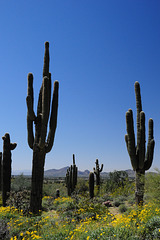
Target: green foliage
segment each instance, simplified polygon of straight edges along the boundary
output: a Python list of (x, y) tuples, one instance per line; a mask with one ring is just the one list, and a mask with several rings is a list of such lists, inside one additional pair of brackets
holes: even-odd
[(14, 176), (16, 177), (12, 178), (11, 185), (11, 190), (16, 192), (26, 190), (30, 190), (31, 188), (31, 179), (26, 177), (22, 174), (18, 176)]
[(28, 213), (29, 215), (29, 209), (30, 191), (26, 190), (22, 190), (24, 191), (14, 192), (10, 192), (9, 198), (7, 200), (7, 206), (13, 207), (23, 212), (23, 214), (27, 215)]
[(121, 204), (119, 207), (120, 214), (121, 213), (123, 213), (127, 211), (127, 208), (125, 204)]
[(10, 238), (9, 229), (8, 228), (7, 221), (3, 219), (0, 219), (0, 239), (3, 240), (9, 240)]
[(56, 191), (58, 188), (60, 192), (60, 196), (65, 197), (67, 197), (66, 188), (65, 183), (56, 182), (53, 180), (46, 180), (45, 182), (44, 180), (43, 189), (43, 196), (47, 196), (56, 197)]
[(107, 193), (111, 193), (114, 197), (121, 195), (126, 196), (128, 196), (134, 192), (134, 184), (130, 179), (129, 181), (128, 174), (124, 171), (113, 171), (115, 172), (110, 172), (109, 176), (110, 177), (106, 179), (106, 186), (105, 184), (106, 191)]
[[(68, 197), (66, 198), (62, 197), (55, 199), (48, 197), (43, 197), (43, 203), (53, 205), (53, 209), (51, 210), (42, 211), (40, 216), (30, 215), (28, 216), (24, 215), (16, 209), (8, 207), (0, 207), (0, 218), (7, 223), (9, 227), (10, 239), (29, 239), (58, 240), (62, 239), (85, 240), (94, 239), (111, 240), (146, 240), (159, 239), (160, 231), (159, 232), (160, 220), (160, 209), (154, 204), (148, 204), (141, 207), (134, 207), (121, 214), (117, 214), (117, 210), (114, 214), (110, 212), (114, 209), (109, 209), (102, 205), (102, 198), (96, 197), (92, 200), (88, 198), (78, 195), (74, 195), (74, 197)], [(123, 196), (122, 200), (124, 200)]]
[(145, 190), (147, 197), (149, 201), (153, 201), (157, 203), (159, 206), (160, 204), (160, 170), (158, 169), (157, 168), (155, 173), (150, 173), (146, 174), (145, 185)]
[(82, 178), (78, 178), (76, 189), (76, 191), (79, 195), (80, 194), (84, 196), (88, 194), (89, 187), (88, 180), (86, 180)]
[(43, 196), (42, 203), (42, 209), (46, 211), (50, 211), (50, 210), (54, 209), (53, 204), (54, 198), (49, 196), (45, 196), (44, 198)]
[(115, 207), (119, 207), (120, 206), (122, 202), (118, 199), (114, 200), (113, 204)]
[(160, 239), (160, 218), (159, 216), (155, 216), (153, 217), (146, 223), (144, 233), (145, 239)]

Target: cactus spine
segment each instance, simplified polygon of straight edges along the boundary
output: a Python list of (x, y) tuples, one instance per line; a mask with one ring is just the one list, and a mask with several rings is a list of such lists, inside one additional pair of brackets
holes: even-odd
[[(44, 173), (44, 169), (45, 159), (46, 153), (50, 152), (52, 148), (54, 142), (54, 138), (57, 124), (58, 100), (58, 91), (59, 85), (58, 81), (54, 81), (54, 88), (52, 102), (51, 106), (51, 73), (49, 73), (49, 44), (47, 41), (45, 44), (45, 50), (43, 72), (43, 78), (42, 85), (40, 90), (39, 95), (37, 110), (37, 115), (35, 115), (33, 108), (34, 102), (33, 104), (34, 99), (33, 94), (33, 76), (30, 72), (28, 75), (28, 91), (26, 100), (27, 104), (27, 121), (28, 143), (29, 147), (33, 150), (32, 173), (32, 182), (31, 191), (30, 208), (31, 212), (37, 214), (42, 208), (42, 189)], [(49, 131), (47, 137), (47, 127), (49, 121)], [(34, 136), (33, 129), (33, 122), (35, 126), (35, 134)]]
[(75, 156), (73, 153), (73, 166), (72, 164), (68, 170), (67, 168), (66, 179), (66, 184), (68, 196), (72, 196), (71, 195), (74, 191), (77, 184), (77, 178), (78, 168), (75, 163)]
[(8, 193), (10, 192), (11, 184), (11, 162), (12, 164), (11, 155), (11, 150), (14, 150), (16, 148), (17, 144), (15, 143), (11, 143), (10, 141), (10, 137), (9, 133), (7, 133), (2, 137), (3, 141), (3, 156), (2, 173), (2, 198), (4, 208), (6, 205), (6, 201), (8, 197)]
[(89, 190), (90, 198), (92, 199), (94, 196), (94, 173), (92, 172), (90, 172), (89, 177)]
[(135, 190), (136, 204), (139, 205), (143, 205), (144, 188), (145, 172), (147, 170), (151, 167), (153, 159), (155, 140), (154, 142), (153, 131), (153, 120), (149, 118), (148, 128), (149, 126), (148, 135), (148, 139), (147, 150), (146, 152), (145, 145), (146, 140), (145, 133), (145, 114), (142, 110), (141, 96), (140, 91), (140, 86), (138, 82), (135, 82), (136, 107), (137, 109), (137, 147), (135, 144), (135, 136), (134, 131), (133, 114), (131, 109), (130, 109), (126, 112), (126, 116), (127, 134), (125, 135), (125, 139), (132, 166), (134, 171), (136, 171), (136, 192)]
[(96, 159), (95, 165), (96, 163), (96, 168), (93, 168), (94, 172), (94, 173), (96, 176), (96, 185), (99, 191), (100, 187), (100, 173), (102, 172), (103, 168), (103, 164), (101, 164), (101, 169), (99, 166), (98, 159)]

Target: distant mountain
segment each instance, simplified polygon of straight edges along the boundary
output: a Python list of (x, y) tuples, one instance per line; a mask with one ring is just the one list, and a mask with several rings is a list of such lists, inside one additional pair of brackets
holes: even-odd
[(89, 170), (84, 170), (86, 171), (78, 171), (78, 177), (88, 177), (90, 172)]
[(60, 169), (52, 169), (44, 171), (44, 177), (65, 177), (66, 175), (67, 169), (70, 167), (68, 166)]
[[(63, 168), (57, 169), (53, 169), (45, 170), (44, 173), (44, 177), (65, 177), (66, 175), (67, 169), (70, 167), (68, 166)], [(13, 170), (12, 173), (12, 175), (21, 175), (21, 174), (30, 176), (31, 175), (31, 171), (27, 170)], [(78, 171), (78, 177), (88, 177), (90, 172), (89, 170), (84, 170), (86, 171)], [(128, 170), (124, 170), (129, 174), (127, 175), (131, 178), (134, 178), (135, 176), (135, 172), (133, 170), (129, 169)], [(104, 178), (109, 177), (109, 172), (103, 172), (102, 170), (101, 176)]]
[[(65, 177), (66, 175), (67, 169), (70, 167), (68, 166), (63, 168), (56, 170), (58, 169), (52, 169), (44, 171), (44, 176), (47, 177)], [(88, 177), (90, 172), (89, 170), (84, 170), (86, 171), (78, 171), (78, 177)], [(129, 174), (127, 175), (131, 178), (134, 178), (135, 176), (135, 172), (133, 170), (129, 169), (128, 170), (124, 170)], [(103, 172), (102, 171), (101, 176), (105, 178), (105, 177), (109, 177), (109, 172)]]
[[(69, 166), (59, 169), (52, 169), (44, 171), (44, 176), (47, 177), (65, 177), (66, 175), (67, 169), (70, 167)], [(81, 177), (88, 177), (90, 172), (89, 170), (84, 170), (86, 171), (78, 171), (78, 176)]]

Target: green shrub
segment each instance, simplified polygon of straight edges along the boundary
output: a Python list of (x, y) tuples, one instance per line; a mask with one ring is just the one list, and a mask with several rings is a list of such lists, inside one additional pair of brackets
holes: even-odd
[(119, 210), (122, 214), (123, 213), (127, 211), (127, 206), (126, 208), (125, 204), (121, 204), (119, 208)]
[(9, 240), (10, 238), (9, 229), (8, 228), (7, 221), (3, 220), (5, 219), (0, 219), (0, 239), (3, 240), (4, 239)]
[(11, 190), (16, 192), (26, 190), (30, 190), (31, 188), (31, 179), (26, 177), (25, 178), (23, 174), (22, 174), (18, 176), (16, 176), (16, 177), (12, 179), (11, 184)]
[(156, 202), (160, 207), (160, 170), (156, 169), (156, 172), (154, 173), (149, 173), (146, 175), (145, 184), (145, 194), (147, 198), (147, 201), (151, 201)]
[(115, 207), (119, 207), (121, 205), (121, 201), (117, 200), (116, 199), (113, 203), (113, 204)]
[(15, 192), (10, 192), (9, 198), (7, 200), (7, 206), (14, 207), (19, 210), (24, 212), (22, 213), (25, 215), (29, 214), (30, 200), (30, 191), (24, 190), (25, 191)]
[(65, 183), (55, 182), (52, 180), (48, 181), (44, 181), (43, 188), (43, 196), (47, 196), (56, 197), (56, 191), (58, 188), (60, 192), (60, 196), (63, 197), (67, 197), (67, 190), (65, 186)]
[[(159, 216), (155, 216), (153, 217), (146, 223), (145, 228), (145, 235), (146, 239), (156, 239), (156, 238), (159, 239), (160, 237), (160, 218)], [(154, 238), (152, 237), (157, 237), (155, 238)]]
[(44, 198), (43, 196), (42, 203), (42, 209), (46, 211), (49, 211), (54, 209), (53, 203), (54, 199), (53, 197), (45, 196)]
[(77, 186), (76, 187), (76, 191), (77, 193), (82, 195), (86, 195), (87, 192), (89, 192), (89, 184), (88, 180), (86, 180), (82, 178), (78, 178)]

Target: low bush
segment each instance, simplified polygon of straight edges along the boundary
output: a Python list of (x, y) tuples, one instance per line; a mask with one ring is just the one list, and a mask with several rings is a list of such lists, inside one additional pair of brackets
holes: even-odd
[(120, 214), (121, 213), (123, 213), (127, 211), (127, 208), (125, 204), (121, 204), (119, 207)]
[(27, 177), (26, 177), (22, 174), (18, 176), (17, 176), (13, 178), (12, 177), (11, 186), (11, 190), (15, 192), (26, 190), (30, 190), (31, 188), (31, 179)]
[(0, 239), (2, 240), (6, 240), (4, 239), (9, 240), (10, 239), (10, 235), (9, 230), (7, 223), (7, 221), (3, 219), (0, 219)]
[(30, 191), (24, 190), (25, 191), (14, 192), (10, 192), (9, 198), (7, 200), (7, 206), (13, 207), (23, 212), (24, 215), (25, 213), (25, 215), (29, 214), (30, 200)]

